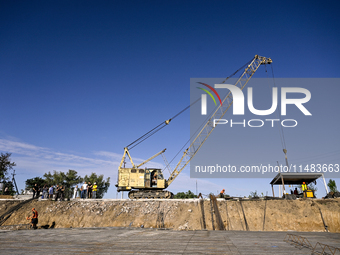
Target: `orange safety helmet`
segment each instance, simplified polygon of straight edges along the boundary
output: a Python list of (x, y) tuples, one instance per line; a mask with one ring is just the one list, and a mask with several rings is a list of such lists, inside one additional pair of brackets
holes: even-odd
[(302, 183), (305, 184), (305, 182)]
[(36, 209), (34, 208), (32, 208), (32, 211)]

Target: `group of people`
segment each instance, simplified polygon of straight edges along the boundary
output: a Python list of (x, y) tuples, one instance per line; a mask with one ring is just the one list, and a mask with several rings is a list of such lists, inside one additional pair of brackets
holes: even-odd
[(77, 184), (75, 188), (74, 187), (73, 198), (77, 198), (77, 196), (78, 196), (83, 199), (85, 199), (90, 198), (95, 199), (97, 195), (98, 186), (97, 185), (95, 181), (93, 185), (92, 185), (90, 181), (88, 182), (84, 182), (84, 183), (79, 189)]
[(56, 187), (55, 188), (52, 184), (49, 188), (47, 184), (45, 184), (42, 188), (36, 184), (33, 187), (33, 198), (39, 198), (40, 196), (40, 192), (42, 192), (42, 199), (53, 199), (54, 193), (55, 195), (55, 200), (60, 199), (60, 200), (64, 200), (65, 196), (64, 191), (65, 193), (65, 186), (61, 185), (56, 185)]
[[(52, 184), (49, 188), (47, 184), (45, 184), (42, 189), (37, 183), (33, 187), (33, 198), (39, 198), (40, 196), (41, 191), (43, 193), (42, 194), (41, 198), (46, 199), (55, 199), (56, 202), (58, 199), (62, 202), (65, 198), (65, 186), (63, 185), (56, 185), (55, 188)], [(97, 192), (98, 188), (96, 181), (92, 186), (91, 182), (84, 182), (84, 183), (79, 190), (78, 185), (75, 186), (73, 194), (73, 198), (77, 198), (78, 196), (81, 198), (85, 199), (90, 198), (94, 198), (94, 200), (97, 196)]]
[(55, 192), (56, 196), (55, 194), (55, 201), (58, 201), (56, 200), (60, 199), (60, 201), (64, 201), (65, 197), (65, 186), (61, 185), (56, 185)]
[(295, 187), (294, 191), (292, 190), (290, 190), (291, 194), (298, 195), (304, 195), (306, 198), (306, 193), (308, 189), (308, 187), (306, 183), (304, 181), (302, 185), (301, 184), (301, 189), (302, 193), (299, 193), (297, 187)]

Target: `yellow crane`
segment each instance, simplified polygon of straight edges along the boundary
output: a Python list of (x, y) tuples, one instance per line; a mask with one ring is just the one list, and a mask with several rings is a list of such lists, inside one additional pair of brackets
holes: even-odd
[[(124, 153), (118, 169), (118, 177), (116, 186), (118, 192), (123, 191), (129, 191), (129, 198), (133, 199), (152, 198), (164, 198), (168, 199), (174, 197), (172, 192), (165, 190), (176, 178), (189, 163), (207, 139), (215, 127), (212, 123), (212, 120), (221, 119), (225, 114), (233, 103), (232, 94), (230, 91), (220, 104), (215, 111), (198, 134), (192, 141), (187, 149), (183, 153), (181, 158), (167, 180), (164, 177), (161, 169), (153, 168), (141, 168), (141, 166), (165, 152), (165, 149), (159, 152), (145, 161), (138, 165), (135, 165), (129, 152), (129, 148), (130, 145), (124, 148)], [(272, 59), (256, 55), (249, 63), (244, 70), (242, 74), (235, 84), (238, 87), (242, 90), (256, 71), (261, 65), (272, 64)], [(129, 158), (132, 166), (131, 168), (125, 168), (124, 164), (126, 156)], [(154, 130), (154, 129), (149, 132), (140, 138), (138, 144), (147, 138)], [(170, 123), (171, 119), (170, 118), (155, 128), (155, 129), (162, 125), (165, 126)]]

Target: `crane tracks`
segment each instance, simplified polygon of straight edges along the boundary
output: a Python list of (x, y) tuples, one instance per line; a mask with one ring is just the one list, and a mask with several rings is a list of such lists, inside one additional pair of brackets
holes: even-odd
[(172, 192), (161, 190), (131, 190), (128, 195), (130, 199), (170, 199), (174, 196)]

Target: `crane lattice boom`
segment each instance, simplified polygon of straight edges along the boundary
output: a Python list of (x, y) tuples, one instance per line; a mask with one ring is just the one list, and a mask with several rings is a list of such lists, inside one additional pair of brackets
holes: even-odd
[[(222, 102), (212, 115), (204, 126), (189, 146), (184, 152), (182, 157), (171, 174), (167, 182), (167, 186), (169, 186), (187, 165), (196, 154), (201, 147), (214, 129), (213, 120), (220, 119), (223, 117), (233, 103), (232, 93), (229, 92)], [(242, 90), (259, 67), (260, 65), (267, 64), (272, 64), (272, 59), (255, 55), (254, 59), (250, 63), (246, 68), (241, 76), (237, 81), (235, 85)]]

